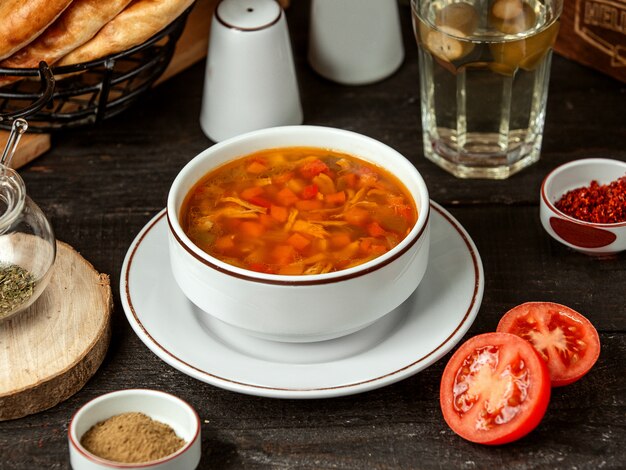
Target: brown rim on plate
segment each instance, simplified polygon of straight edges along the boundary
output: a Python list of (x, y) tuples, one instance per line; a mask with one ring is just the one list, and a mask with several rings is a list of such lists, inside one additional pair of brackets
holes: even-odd
[(457, 333), (466, 323), (478, 301), (480, 287), (482, 282), (481, 275), (480, 262), (473, 243), (458, 222), (442, 208), (431, 201), (431, 205), (457, 232), (461, 237), (469, 252), (474, 270), (474, 287), (471, 302), (458, 325), (441, 343), (426, 354), (410, 363), (395, 370), (379, 376), (362, 381), (328, 387), (298, 388), (272, 387), (234, 380), (213, 374), (194, 366), (183, 360), (171, 352), (156, 340), (143, 325), (136, 312), (131, 299), (129, 284), (129, 275), (134, 257), (138, 248), (145, 237), (161, 220), (165, 215), (165, 209), (153, 219), (149, 225), (144, 228), (139, 238), (133, 242), (133, 247), (127, 262), (125, 272), (122, 273), (125, 285), (125, 298), (137, 325), (150, 341), (168, 356), (179, 363), (201, 375), (224, 382), (245, 387), (251, 389), (291, 392), (308, 392), (347, 389), (374, 382), (393, 376), (414, 366), (424, 361), (442, 349)]

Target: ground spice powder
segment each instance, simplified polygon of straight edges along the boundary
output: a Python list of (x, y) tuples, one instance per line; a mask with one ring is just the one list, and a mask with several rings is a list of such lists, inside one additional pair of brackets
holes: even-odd
[(555, 207), (563, 213), (579, 220), (595, 223), (604, 223), (602, 224), (626, 222), (626, 175), (608, 184), (601, 185), (596, 181), (592, 181), (588, 187), (582, 187), (567, 192), (556, 202)]
[(130, 412), (114, 416), (91, 427), (81, 438), (81, 444), (86, 450), (99, 457), (107, 460), (124, 463), (143, 463), (160, 459), (178, 451), (185, 443), (169, 425), (154, 420), (141, 412)]

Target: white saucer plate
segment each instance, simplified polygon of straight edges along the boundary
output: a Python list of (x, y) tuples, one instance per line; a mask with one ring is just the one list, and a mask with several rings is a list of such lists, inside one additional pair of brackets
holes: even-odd
[(399, 307), (374, 324), (353, 334), (332, 340), (312, 343), (284, 343), (265, 340), (250, 336), (210, 316), (191, 303), (179, 289), (171, 273), (169, 261), (165, 209), (156, 215), (141, 231), (131, 245), (123, 263), (120, 286), (122, 303), (127, 317), (134, 331), (153, 353), (174, 368), (201, 381), (229, 390), (253, 395), (278, 398), (322, 398), (348, 395), (378, 388), (399, 381), (427, 368), (441, 358), (458, 343), (474, 321), (481, 303), (484, 289), (484, 277), (481, 259), (473, 242), (461, 225), (442, 207), (432, 201), (431, 222), (431, 244), (428, 269), (418, 289)]

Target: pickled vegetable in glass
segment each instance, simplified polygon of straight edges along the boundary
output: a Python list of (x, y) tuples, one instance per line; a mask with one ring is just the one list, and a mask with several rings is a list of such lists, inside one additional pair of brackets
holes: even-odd
[(539, 159), (545, 115), (552, 47), (559, 29), (558, 18), (562, 8), (562, 0), (471, 0), (458, 2), (425, 0), (413, 0), (413, 26), (419, 49), (422, 119), (425, 156), (452, 173), (460, 177), (505, 178)]

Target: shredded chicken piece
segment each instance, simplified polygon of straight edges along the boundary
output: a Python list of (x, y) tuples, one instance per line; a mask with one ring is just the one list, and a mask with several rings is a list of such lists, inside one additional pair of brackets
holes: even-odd
[(229, 206), (217, 210), (211, 215), (211, 219), (215, 220), (221, 217), (236, 218), (258, 218), (258, 212), (254, 210), (244, 208), (244, 207), (233, 206)]
[(195, 218), (194, 223), (195, 229), (199, 231), (209, 231), (213, 228), (214, 224), (210, 217), (206, 216), (203, 216)]
[(373, 254), (375, 255), (371, 255), (364, 257), (352, 260), (349, 264), (345, 266), (345, 270), (346, 269), (363, 264), (379, 256), (380, 255)]
[(384, 197), (385, 197), (389, 194), (387, 192), (381, 189), (370, 189), (367, 193), (368, 196), (376, 195)]
[(287, 232), (291, 230), (298, 215), (298, 210), (294, 208), (291, 208), (289, 213), (287, 222), (286, 222), (284, 227), (284, 231), (288, 231)]
[(255, 186), (264, 186), (271, 185), (272, 183), (272, 178), (270, 177), (266, 177), (264, 178), (258, 178), (255, 182)]
[(329, 236), (329, 233), (319, 224), (306, 221), (302, 220), (296, 220), (293, 225), (292, 229), (295, 231), (305, 233), (314, 237), (319, 238), (325, 238)]
[(331, 263), (327, 263), (325, 267), (322, 269), (321, 273), (327, 273), (331, 271), (333, 267), (333, 264)]
[(326, 261), (327, 255), (324, 253), (318, 253), (302, 260), (303, 263), (307, 265), (312, 264), (318, 263), (324, 261)]
[(350, 164), (346, 159), (342, 158), (338, 160), (335, 163), (345, 171), (349, 169), (351, 165)]
[(326, 263), (322, 262), (319, 262), (312, 265), (305, 269), (303, 274), (321, 274), (326, 266)]
[(220, 202), (231, 202), (256, 212), (263, 213), (267, 213), (267, 208), (253, 204), (238, 198), (234, 197), (225, 197), (220, 200)]
[(369, 208), (367, 207), (374, 208), (378, 208), (380, 205), (372, 201), (360, 201), (353, 205), (355, 206)]
[[(324, 226), (343, 226), (348, 225), (348, 221), (332, 220), (321, 220), (319, 221), (315, 221), (315, 225), (316, 224)], [(334, 217), (341, 217), (341, 213), (340, 215)]]
[(363, 197), (367, 191), (367, 187), (363, 187), (358, 190), (358, 191), (348, 202), (347, 206), (353, 205), (360, 201)]

